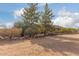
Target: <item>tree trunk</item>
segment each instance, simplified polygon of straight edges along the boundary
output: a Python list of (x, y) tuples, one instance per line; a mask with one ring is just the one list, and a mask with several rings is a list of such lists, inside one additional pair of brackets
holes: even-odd
[(44, 36), (46, 36), (47, 32), (48, 31), (44, 31)]
[(24, 35), (25, 29), (22, 29), (21, 36), (22, 38)]

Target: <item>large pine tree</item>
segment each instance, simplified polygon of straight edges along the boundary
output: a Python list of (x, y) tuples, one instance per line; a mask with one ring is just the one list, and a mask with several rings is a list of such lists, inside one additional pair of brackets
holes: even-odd
[(33, 31), (36, 31), (36, 24), (38, 23), (39, 17), (39, 12), (37, 10), (37, 5), (39, 4), (35, 3), (30, 3), (26, 5), (28, 5), (28, 8), (24, 8), (22, 16), (22, 21), (20, 22), (16, 22), (18, 23), (14, 24), (22, 28), (21, 36), (24, 36), (25, 31), (26, 33), (27, 34), (30, 36), (34, 35), (32, 34), (36, 32)]
[(46, 2), (44, 9), (43, 13), (42, 11), (42, 16), (41, 23), (43, 27), (45, 30), (44, 29), (44, 34), (45, 34), (51, 30), (52, 23), (51, 19), (52, 21), (52, 16), (53, 16), (52, 12), (53, 11), (48, 8), (48, 4)]
[(24, 21), (30, 23), (28, 24), (33, 24), (38, 22), (39, 14), (37, 11), (37, 5), (39, 4), (35, 3), (26, 4), (28, 5), (28, 8), (24, 8), (23, 14), (22, 17)]

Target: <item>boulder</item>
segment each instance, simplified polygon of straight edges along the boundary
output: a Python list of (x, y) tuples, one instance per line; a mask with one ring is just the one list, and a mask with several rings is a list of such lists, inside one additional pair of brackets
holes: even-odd
[(0, 39), (4, 39), (4, 37), (0, 36)]

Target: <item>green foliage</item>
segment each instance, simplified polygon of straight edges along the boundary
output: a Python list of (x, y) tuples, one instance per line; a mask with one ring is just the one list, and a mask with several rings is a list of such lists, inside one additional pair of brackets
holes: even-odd
[(32, 3), (27, 5), (30, 6), (28, 8), (24, 8), (23, 14), (22, 17), (25, 23), (27, 23), (28, 26), (38, 22), (39, 18), (39, 12), (37, 12), (37, 4)]
[(76, 29), (72, 28), (63, 28), (59, 31), (62, 33), (72, 33), (76, 32)]
[(27, 36), (31, 37), (36, 35), (42, 33), (45, 35), (51, 33), (49, 32), (54, 33), (72, 33), (76, 31), (76, 29), (72, 28), (65, 28), (59, 27), (55, 28), (55, 25), (54, 27), (51, 20), (54, 15), (53, 16), (52, 9), (51, 11), (48, 7), (48, 5), (46, 2), (44, 9), (45, 10), (41, 12), (43, 13), (39, 13), (37, 9), (37, 5), (39, 4), (35, 3), (30, 3), (29, 5), (28, 3), (28, 8), (24, 8), (22, 16), (22, 20), (15, 23), (14, 26), (18, 28), (21, 28), (21, 36), (27, 35)]
[(27, 36), (28, 35), (31, 37), (39, 33), (40, 33), (39, 28), (37, 24), (33, 24), (32, 27), (27, 28), (25, 32)]
[(51, 32), (56, 33), (64, 33), (62, 34), (67, 33), (76, 33), (77, 31), (77, 29), (73, 28), (64, 28), (56, 29), (58, 28), (53, 28), (51, 31)]
[(37, 25), (39, 18), (39, 12), (37, 12), (37, 4), (36, 3), (32, 3), (27, 5), (30, 6), (28, 8), (24, 8), (24, 10), (22, 16), (22, 21), (17, 22), (16, 21), (15, 26), (21, 28), (22, 30), (21, 36), (24, 36), (25, 32), (30, 36), (34, 35), (36, 32), (34, 31), (37, 31)]
[(29, 4), (28, 3), (28, 8), (24, 8), (22, 16), (22, 20), (15, 23), (14, 26), (22, 29), (21, 36), (24, 36), (25, 34), (30, 36), (34, 36), (36, 34), (44, 33), (45, 34), (49, 31), (51, 30), (52, 26), (52, 22), (51, 21), (52, 17), (53, 13), (52, 15), (52, 9), (51, 11), (48, 7), (48, 4), (45, 5), (44, 12), (43, 12), (40, 14), (37, 10), (37, 5), (39, 4), (33, 3)]
[(52, 22), (51, 21), (52, 17), (53, 13), (52, 15), (52, 9), (51, 11), (48, 7), (48, 5), (47, 2), (44, 8), (44, 11), (42, 13), (40, 22), (44, 30), (44, 34), (45, 34), (50, 31), (50, 30), (52, 26)]

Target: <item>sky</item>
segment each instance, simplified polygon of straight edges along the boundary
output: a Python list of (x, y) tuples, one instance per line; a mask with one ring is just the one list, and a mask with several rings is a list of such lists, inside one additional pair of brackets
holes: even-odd
[[(55, 16), (56, 17), (52, 18), (52, 20), (54, 23), (54, 25), (57, 25), (65, 27), (72, 27), (79, 28), (79, 4), (75, 3), (51, 3), (49, 4), (48, 4), (50, 9), (52, 9), (53, 13)], [(27, 4), (25, 3), (0, 3), (0, 25), (6, 25), (7, 27), (11, 27), (12, 26), (14, 22), (18, 20), (18, 15), (19, 17), (22, 12), (24, 7), (27, 7)], [(44, 4), (38, 4), (38, 11), (42, 11), (44, 8)]]

